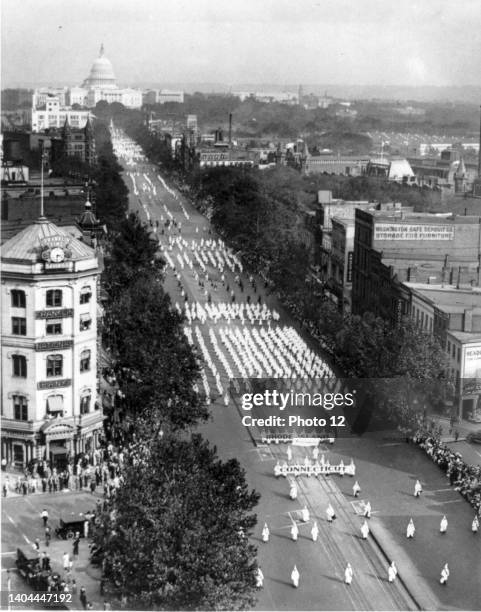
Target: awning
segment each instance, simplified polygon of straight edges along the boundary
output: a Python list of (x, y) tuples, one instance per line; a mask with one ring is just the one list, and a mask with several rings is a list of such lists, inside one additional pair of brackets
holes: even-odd
[(64, 455), (68, 453), (68, 449), (67, 448), (53, 445), (51, 445), (49, 449), (51, 454), (56, 455)]
[(87, 287), (83, 287), (80, 292), (81, 295), (89, 294), (93, 293), (92, 292), (90, 287), (86, 286)]
[(62, 413), (64, 409), (63, 396), (59, 395), (55, 395), (57, 396), (52, 396), (48, 398), (47, 399), (47, 410), (50, 412), (57, 412), (62, 411)]
[(91, 315), (89, 314), (81, 314), (80, 317), (80, 321), (84, 322), (85, 321), (91, 321)]

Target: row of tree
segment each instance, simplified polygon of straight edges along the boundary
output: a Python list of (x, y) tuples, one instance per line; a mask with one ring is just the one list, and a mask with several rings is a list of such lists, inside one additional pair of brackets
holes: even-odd
[[(127, 609), (246, 609), (255, 603), (256, 551), (247, 537), (257, 521), (253, 511), (260, 495), (247, 487), (244, 473), (237, 460), (220, 461), (214, 448), (191, 429), (208, 418), (208, 411), (197, 389), (200, 361), (183, 332), (183, 319), (174, 309), (163, 287), (164, 262), (148, 229), (134, 213), (126, 217), (120, 204), (116, 221), (110, 228), (103, 280), (106, 296), (104, 326), (104, 341), (119, 388), (117, 400), (106, 422), (106, 441), (122, 449), (121, 485), (110, 499), (95, 538), (103, 553), (103, 575), (116, 603), (123, 597)], [(122, 178), (113, 164), (104, 170), (109, 174), (106, 184), (113, 185)]]

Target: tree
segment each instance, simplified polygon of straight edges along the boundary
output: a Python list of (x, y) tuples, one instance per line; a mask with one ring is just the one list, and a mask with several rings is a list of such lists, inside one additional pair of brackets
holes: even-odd
[(189, 610), (207, 609), (226, 610), (246, 609), (254, 604), (255, 576), (256, 570), (255, 547), (246, 539), (257, 520), (251, 512), (260, 497), (256, 492), (248, 490), (243, 470), (235, 458), (223, 463), (217, 458), (215, 450), (197, 434), (187, 440), (165, 433), (153, 441), (148, 448), (132, 449), (127, 458), (129, 464), (124, 471), (124, 483), (113, 499), (111, 511), (102, 517), (102, 528), (97, 538), (105, 553), (105, 575), (110, 582), (127, 600), (128, 609)]

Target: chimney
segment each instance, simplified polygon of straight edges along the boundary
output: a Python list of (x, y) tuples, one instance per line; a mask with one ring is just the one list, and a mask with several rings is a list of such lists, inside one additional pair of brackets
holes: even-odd
[(466, 332), (472, 332), (472, 323), (473, 313), (472, 309), (466, 309), (464, 312), (463, 331)]

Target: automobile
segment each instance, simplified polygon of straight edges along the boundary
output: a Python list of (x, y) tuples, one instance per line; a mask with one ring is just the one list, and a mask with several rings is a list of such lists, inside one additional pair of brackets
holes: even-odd
[(481, 444), (481, 430), (480, 430), (467, 434), (467, 441), (471, 443), (474, 443)]
[(19, 572), (22, 576), (25, 579), (29, 582), (39, 569), (39, 560), (37, 554), (29, 552), (29, 553), (24, 552), (21, 548), (17, 548), (17, 554), (16, 565)]
[(86, 518), (82, 515), (76, 515), (76, 516), (69, 518), (64, 519), (60, 518), (59, 522), (59, 526), (55, 530), (57, 537), (64, 539), (73, 539), (75, 535), (79, 531), (80, 537), (84, 537), (84, 525)]

